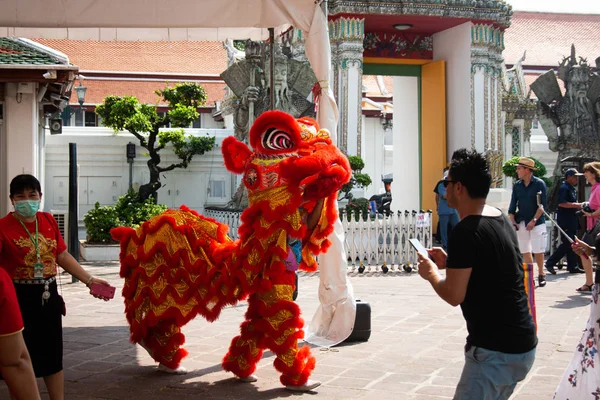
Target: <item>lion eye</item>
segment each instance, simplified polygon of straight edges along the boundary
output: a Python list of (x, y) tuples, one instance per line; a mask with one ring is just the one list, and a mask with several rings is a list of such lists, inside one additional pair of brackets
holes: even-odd
[(262, 141), (263, 146), (265, 149), (276, 150), (280, 150), (291, 149), (295, 146), (287, 132), (274, 128), (270, 128), (264, 133)]

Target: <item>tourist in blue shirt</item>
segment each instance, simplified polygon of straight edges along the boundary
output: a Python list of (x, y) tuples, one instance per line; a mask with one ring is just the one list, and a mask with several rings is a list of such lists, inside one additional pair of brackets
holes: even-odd
[(546, 285), (544, 266), (544, 254), (546, 246), (546, 229), (543, 209), (538, 207), (537, 194), (541, 192), (541, 206), (546, 207), (547, 188), (543, 180), (534, 176), (532, 172), (536, 170), (534, 160), (525, 157), (521, 157), (516, 167), (517, 176), (519, 180), (514, 184), (508, 214), (517, 234), (520, 250), (523, 255), (523, 262), (533, 265), (534, 257), (539, 270), (538, 281), (540, 288)]
[[(578, 225), (578, 218), (575, 212), (582, 207), (582, 203), (578, 203), (575, 188), (578, 182), (578, 177), (583, 175), (574, 168), (570, 168), (565, 173), (565, 179), (559, 190), (558, 196), (557, 223), (570, 238), (574, 238)], [(555, 266), (565, 255), (567, 258), (567, 270), (571, 273), (582, 273), (586, 272), (577, 266), (577, 256), (573, 251), (569, 240), (561, 234), (561, 244), (549, 258), (546, 262), (546, 269), (552, 274), (556, 274)]]
[(448, 205), (446, 197), (446, 186), (444, 182), (447, 178), (448, 172), (447, 169), (444, 173), (443, 179), (439, 181), (434, 191), (436, 193), (437, 207), (437, 211), (439, 218), (439, 225), (442, 248), (447, 251), (448, 237), (451, 230), (459, 221), (459, 217), (456, 209), (453, 208)]

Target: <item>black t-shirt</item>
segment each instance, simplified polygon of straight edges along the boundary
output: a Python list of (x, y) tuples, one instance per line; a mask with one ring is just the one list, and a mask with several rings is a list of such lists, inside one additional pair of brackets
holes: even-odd
[(447, 268), (472, 268), (465, 298), (461, 306), (468, 330), (467, 344), (495, 351), (517, 354), (528, 352), (537, 346), (536, 328), (529, 311), (527, 297), (524, 286), (524, 271), (516, 234), (507, 217), (502, 215), (496, 217), (471, 215), (464, 218), (453, 228), (449, 238), (448, 249)]

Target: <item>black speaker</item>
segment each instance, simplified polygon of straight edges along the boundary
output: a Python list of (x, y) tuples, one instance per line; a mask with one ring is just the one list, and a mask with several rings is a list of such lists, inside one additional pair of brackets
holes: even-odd
[(61, 118), (51, 118), (49, 124), (50, 130), (51, 135), (62, 134), (62, 128), (63, 124)]
[(352, 333), (350, 335), (344, 342), (358, 342), (356, 341), (364, 342), (369, 340), (371, 333), (371, 305), (367, 302), (363, 302), (360, 300), (356, 300), (356, 315), (355, 322)]

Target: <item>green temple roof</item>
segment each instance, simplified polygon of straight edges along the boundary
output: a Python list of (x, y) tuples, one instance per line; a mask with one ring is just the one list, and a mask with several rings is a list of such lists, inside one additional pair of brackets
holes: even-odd
[(62, 61), (48, 53), (42, 51), (26, 44), (16, 39), (5, 37), (0, 37), (0, 64), (5, 65), (50, 65), (65, 64)]

